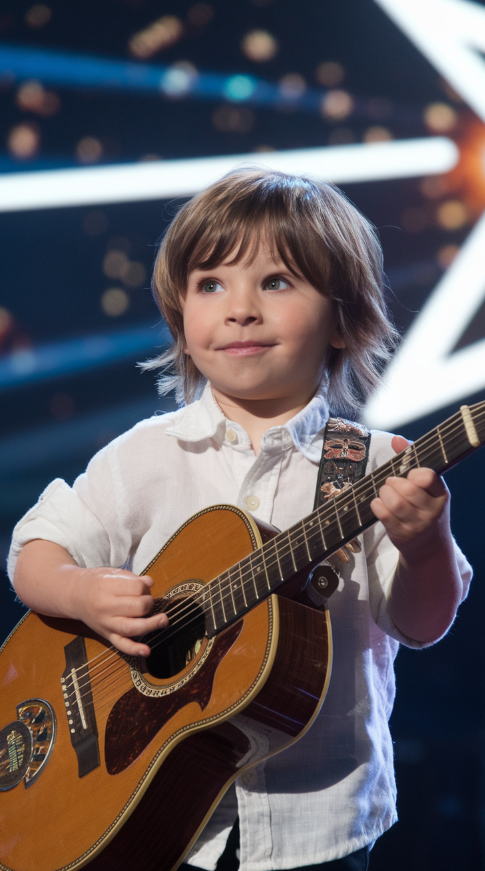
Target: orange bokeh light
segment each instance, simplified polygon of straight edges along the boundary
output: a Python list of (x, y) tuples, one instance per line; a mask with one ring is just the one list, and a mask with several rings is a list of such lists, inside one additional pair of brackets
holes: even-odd
[(474, 217), (478, 217), (485, 208), (485, 125), (474, 117), (468, 123), (461, 125), (461, 129), (458, 133), (456, 140), (460, 150), (460, 159), (458, 165), (446, 176), (448, 192), (455, 192), (460, 194), (460, 198)]

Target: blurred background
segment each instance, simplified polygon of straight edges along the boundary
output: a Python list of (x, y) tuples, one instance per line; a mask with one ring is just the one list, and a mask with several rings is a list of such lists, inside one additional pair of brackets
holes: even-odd
[[(174, 406), (172, 399), (158, 399), (152, 373), (141, 374), (135, 365), (163, 347), (169, 338), (150, 293), (150, 275), (157, 242), (184, 198), (230, 168), (216, 158), (272, 163), (299, 149), (292, 168), (334, 180), (377, 227), (385, 253), (389, 306), (403, 335), (408, 393), (399, 414), (384, 402), (368, 411), (368, 422), (416, 439), (463, 404), (485, 399), (485, 239), (481, 247), (481, 218), (485, 205), (485, 75), (485, 61), (469, 46), (485, 47), (485, 4), (454, 1), (452, 27), (442, 0), (421, 0), (418, 17), (431, 42), (412, 33), (415, 0), (326, 0), (210, 0), (116, 0), (39, 3), (3, 0), (0, 10), (0, 552), (3, 571), (13, 526), (55, 476), (72, 482), (95, 451), (143, 417)], [(372, 870), (485, 869), (484, 672), (481, 623), (485, 612), (482, 496), (485, 482), (485, 455), (478, 453), (448, 474), (455, 536), (476, 569), (474, 585), (449, 636), (436, 647), (420, 653), (402, 649), (397, 660), (398, 695), (392, 723), (397, 768), (400, 822), (375, 845)], [(5, 573), (0, 590), (0, 643), (24, 612), (10, 589)], [(390, 388), (403, 382), (398, 361), (388, 375)], [(419, 318), (428, 311), (428, 333), (419, 339)], [(471, 91), (483, 75), (482, 96)], [(441, 27), (444, 51), (434, 48)], [(457, 63), (447, 65), (457, 47)]]

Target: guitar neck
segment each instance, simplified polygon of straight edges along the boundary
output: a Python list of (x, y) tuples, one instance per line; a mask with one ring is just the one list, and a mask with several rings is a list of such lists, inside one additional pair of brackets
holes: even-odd
[(442, 474), (485, 443), (485, 401), (470, 407), (464, 405), (457, 413), (399, 453), (376, 470), (368, 474), (354, 486), (344, 490), (286, 531), (279, 534), (212, 581), (202, 596), (202, 603), (206, 614), (207, 635), (214, 636), (257, 605), (298, 573), (315, 566), (330, 556), (377, 520), (369, 506), (388, 477), (405, 477), (413, 468), (426, 467)]

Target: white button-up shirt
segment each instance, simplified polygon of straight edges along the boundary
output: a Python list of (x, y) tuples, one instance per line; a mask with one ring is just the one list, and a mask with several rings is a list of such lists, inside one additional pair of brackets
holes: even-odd
[[(362, 535), (363, 550), (342, 567), (340, 585), (329, 601), (334, 643), (334, 666), (327, 697), (319, 715), (304, 737), (285, 751), (248, 771), (231, 787), (193, 849), (189, 862), (213, 871), (238, 811), (241, 837), (241, 871), (271, 871), (338, 859), (372, 842), (396, 820), (392, 745), (388, 725), (394, 697), (393, 661), (400, 642), (412, 647), (424, 646), (402, 636), (389, 615), (386, 602), (399, 555), (378, 522)], [(324, 390), (320, 390), (302, 412), (284, 425), (271, 428), (263, 437), (257, 458), (244, 428), (223, 416), (208, 387), (201, 399), (180, 410), (143, 421), (99, 452), (71, 488), (61, 479), (53, 481), (15, 529), (9, 561), (10, 578), (20, 549), (29, 539), (48, 539), (66, 548), (80, 566), (129, 565), (135, 573), (141, 572), (163, 545), (190, 516), (214, 503), (233, 503), (283, 531), (312, 511), (318, 469), (328, 411)], [(369, 470), (375, 469), (393, 455), (389, 433), (372, 433)], [(471, 576), (471, 569), (458, 551), (465, 591)]]

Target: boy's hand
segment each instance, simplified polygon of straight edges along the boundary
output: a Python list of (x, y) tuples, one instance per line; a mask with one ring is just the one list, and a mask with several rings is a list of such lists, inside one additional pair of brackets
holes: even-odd
[(129, 571), (113, 568), (102, 568), (78, 569), (82, 575), (78, 581), (79, 598), (77, 608), (79, 618), (123, 653), (133, 656), (148, 657), (151, 651), (148, 645), (132, 640), (132, 636), (140, 636), (158, 629), (164, 629), (168, 624), (168, 617), (164, 614), (150, 615), (155, 604), (150, 590), (154, 582), (149, 576), (140, 577)]
[[(410, 471), (407, 478), (390, 477), (380, 489), (378, 498), (372, 501), (371, 508), (378, 519), (382, 521), (391, 540), (401, 553), (388, 595), (389, 612), (395, 624), (406, 637), (417, 642), (428, 643), (435, 641), (445, 633), (451, 624), (463, 595), (463, 585), (457, 562), (449, 524), (449, 493), (442, 479), (430, 469), (418, 468)], [(403, 437), (394, 437), (391, 444), (398, 453), (409, 444)]]
[[(449, 529), (449, 492), (443, 480), (433, 470), (426, 468), (417, 468), (410, 471), (406, 478), (390, 477), (380, 489), (378, 498), (372, 500), (371, 507), (376, 516), (383, 524), (390, 539), (403, 555), (409, 564), (430, 555), (429, 550), (436, 546)], [(395, 436), (391, 444), (396, 452), (403, 450), (408, 444), (407, 440), (399, 436)]]

